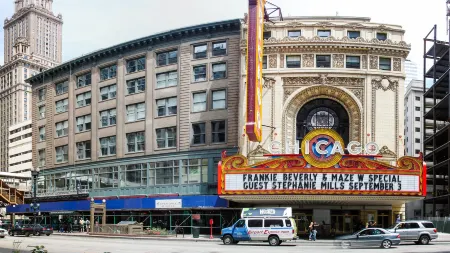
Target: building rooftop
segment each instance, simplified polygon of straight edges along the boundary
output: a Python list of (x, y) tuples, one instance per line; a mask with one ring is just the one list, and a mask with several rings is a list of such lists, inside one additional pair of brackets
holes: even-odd
[(218, 32), (231, 31), (240, 29), (241, 21), (240, 19), (232, 19), (230, 20), (221, 21), (191, 26), (172, 30), (151, 35), (119, 44), (106, 48), (101, 49), (81, 56), (63, 63), (53, 68), (44, 71), (25, 80), (28, 83), (33, 84), (43, 79), (43, 77), (52, 75), (67, 70), (72, 67), (77, 67), (85, 64), (113, 54), (117, 54), (134, 49), (138, 47), (145, 47), (143, 46), (151, 47), (159, 44), (168, 43), (179, 40), (183, 38), (192, 37), (200, 35), (205, 35)]
[(367, 17), (363, 17), (347, 16), (288, 16), (284, 16), (283, 19), (286, 20), (348, 20), (359, 21), (370, 22), (371, 18)]

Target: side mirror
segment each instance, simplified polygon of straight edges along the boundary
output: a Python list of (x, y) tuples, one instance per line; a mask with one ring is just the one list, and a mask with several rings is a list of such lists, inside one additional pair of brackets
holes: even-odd
[(356, 235), (356, 238), (359, 239), (359, 235)]
[(395, 227), (394, 232), (396, 232), (397, 228), (396, 229)]

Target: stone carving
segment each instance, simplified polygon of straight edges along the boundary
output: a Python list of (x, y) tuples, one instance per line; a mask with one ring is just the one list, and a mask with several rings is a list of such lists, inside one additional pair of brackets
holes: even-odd
[(367, 56), (366, 55), (362, 55), (361, 62), (362, 62), (361, 66), (362, 64), (362, 69), (367, 69)]
[(285, 27), (292, 27), (294, 28), (304, 26), (304, 24), (296, 20), (295, 20), (293, 21), (292, 21), (286, 24)]
[(387, 146), (383, 146), (379, 151), (379, 155), (381, 155), (391, 157), (395, 157), (398, 156), (394, 153), (396, 152), (391, 151)]
[(378, 69), (378, 56), (370, 55), (370, 69)]
[(320, 84), (324, 85), (343, 86), (364, 86), (364, 78), (344, 77), (329, 77), (326, 75), (320, 75), (313, 77), (312, 76), (306, 77), (282, 77), (283, 83), (285, 85), (308, 86)]
[(269, 55), (269, 68), (277, 68), (277, 55), (273, 54), (271, 55)]
[(399, 58), (393, 58), (393, 71), (401, 71), (401, 59)]
[(374, 29), (377, 29), (381, 31), (386, 31), (387, 27), (388, 26), (381, 24), (383, 25), (380, 25)]
[(390, 77), (386, 76), (382, 76), (381, 78), (377, 79), (372, 79), (372, 86), (373, 86), (375, 90), (381, 89), (384, 91), (391, 90), (395, 92), (396, 90), (397, 92), (398, 85), (398, 81), (396, 80), (392, 80)]
[(317, 22), (319, 23), (315, 23), (314, 26), (323, 27), (323, 28), (328, 27), (332, 27), (336, 25), (330, 22)]
[(358, 99), (362, 104), (364, 100), (363, 89), (350, 89), (350, 90)]
[(283, 101), (287, 101), (285, 100), (298, 88), (286, 87), (284, 89), (284, 97)]
[[(336, 87), (325, 85), (317, 85), (303, 89), (294, 96), (291, 100), (287, 102), (286, 110), (284, 111), (282, 125), (282, 136), (294, 143), (296, 135), (296, 118), (298, 110), (309, 101), (320, 98), (327, 98), (332, 99), (341, 103), (349, 114), (349, 122), (352, 122), (349, 131), (349, 136), (351, 140), (360, 141), (361, 139), (361, 130), (362, 120), (361, 111), (356, 101), (345, 91)], [(286, 144), (282, 143), (284, 149)]]
[(302, 67), (312, 67), (310, 68), (314, 67), (314, 54), (303, 54), (302, 57)]
[(284, 54), (280, 54), (280, 68), (284, 68)]
[(276, 83), (276, 80), (274, 78), (268, 77), (263, 77), (264, 82), (263, 83), (262, 87), (265, 88), (272, 89), (274, 84)]
[(355, 29), (362, 28), (366, 27), (365, 26), (359, 23), (347, 23), (349, 24), (345, 24), (344, 27)]
[(258, 145), (255, 149), (249, 152), (248, 155), (249, 157), (256, 156), (261, 156), (266, 155), (271, 153), (265, 149), (260, 145)]
[(247, 40), (246, 39), (242, 39), (240, 42), (240, 46), (243, 47), (247, 47)]
[(344, 68), (344, 54), (333, 54), (332, 58), (333, 60), (333, 67), (336, 68)]

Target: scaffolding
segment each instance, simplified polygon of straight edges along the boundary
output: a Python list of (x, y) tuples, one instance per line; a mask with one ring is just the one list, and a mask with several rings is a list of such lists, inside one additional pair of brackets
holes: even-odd
[(449, 204), (450, 200), (449, 188), (450, 184), (449, 178), (450, 172), (450, 126), (449, 122), (450, 118), (450, 69), (449, 60), (450, 58), (449, 43), (444, 41), (437, 40), (437, 28), (435, 24), (430, 32), (425, 36), (424, 41), (423, 89), (424, 93), (423, 102), (424, 113), (423, 118), (423, 141), (424, 160), (427, 164), (427, 184), (429, 185), (426, 198), (423, 202), (423, 216), (428, 217), (438, 217), (449, 216), (450, 210)]

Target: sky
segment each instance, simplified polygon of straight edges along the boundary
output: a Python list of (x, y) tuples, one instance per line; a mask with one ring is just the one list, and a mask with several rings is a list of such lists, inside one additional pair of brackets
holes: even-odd
[[(248, 10), (248, 0), (54, 0), (53, 11), (56, 15), (61, 13), (63, 17), (63, 62), (97, 50), (134, 39), (165, 31), (192, 25), (237, 18), (242, 18)], [(401, 25), (405, 31), (405, 42), (411, 43), (412, 49), (408, 58), (419, 65), (419, 76), (422, 76), (423, 62), (423, 39), (436, 23), (438, 27), (438, 39), (448, 40), (447, 32), (445, 0), (300, 0), (270, 0), (270, 2), (279, 6), (284, 16), (347, 16), (370, 17), (372, 22), (394, 24)], [(13, 0), (0, 0), (0, 20), (11, 17), (14, 11)], [(1, 28), (0, 35), (0, 64), (4, 63), (3, 52), (4, 36)]]

